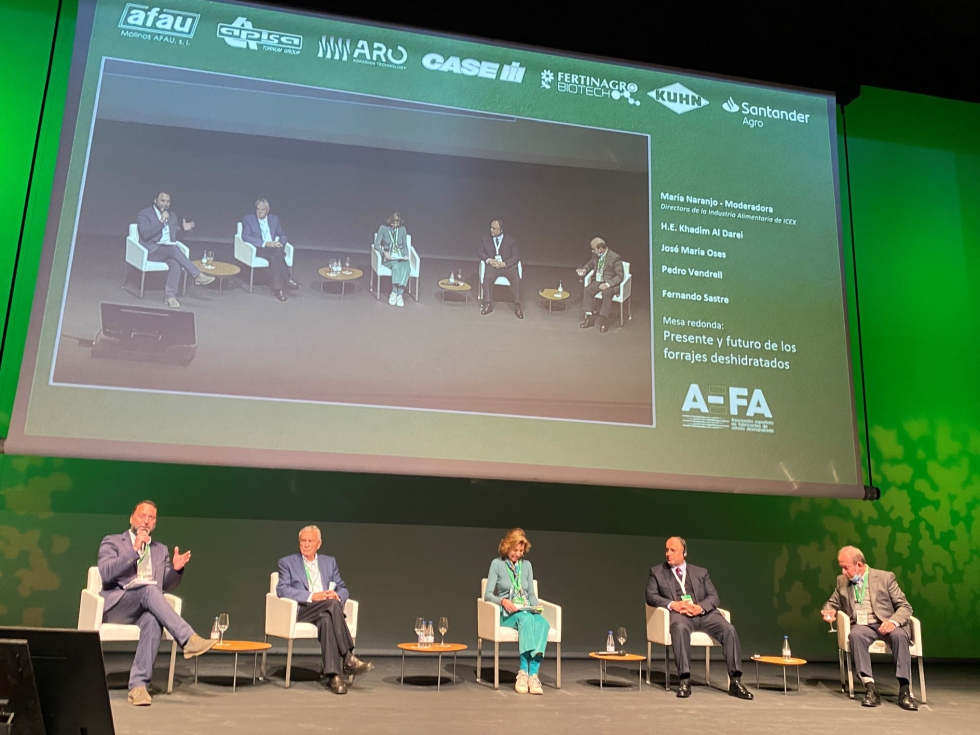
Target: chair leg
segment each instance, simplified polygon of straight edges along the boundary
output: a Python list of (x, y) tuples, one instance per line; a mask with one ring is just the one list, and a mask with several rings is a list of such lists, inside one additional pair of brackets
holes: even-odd
[[(175, 666), (177, 651), (177, 644), (175, 640), (172, 643), (172, 648), (171, 652), (169, 674), (168, 681), (167, 694), (171, 694), (173, 689)], [(920, 683), (921, 681), (921, 675), (920, 677)]]
[(140, 292), (139, 297), (142, 301), (144, 295), (145, 277), (145, 272), (141, 271), (141, 277)]
[(187, 275), (187, 271), (183, 271), (183, 273), (182, 296), (186, 296)]
[(624, 325), (624, 306), (623, 302), (620, 302), (620, 321), (621, 329)]
[(926, 705), (927, 702), (926, 685), (924, 675), (924, 662), (921, 656), (918, 659), (919, 680), (920, 688), (921, 702)]
[(851, 658), (848, 652), (844, 653), (846, 659), (848, 691), (848, 695), (850, 699), (854, 698), (853, 676)]
[(253, 293), (254, 277), (254, 268), (249, 267), (249, 293)]
[(494, 644), (494, 689), (497, 690), (499, 689), (499, 642), (495, 641)]
[(844, 665), (843, 651), (838, 648), (839, 672), (840, 690), (842, 694), (847, 692), (846, 691), (845, 670)]
[[(261, 680), (265, 680), (267, 672), (266, 665), (267, 660), (266, 657), (268, 652), (264, 650), (262, 654)], [(268, 643), (269, 636), (265, 634), (264, 641), (266, 643)]]
[(291, 663), (293, 651), (293, 639), (289, 639), (287, 646), (287, 655), (286, 670), (285, 687), (289, 689), (291, 674)]
[(710, 654), (711, 648), (706, 646), (705, 650), (706, 658), (706, 676), (705, 681), (706, 687), (710, 688)]
[(649, 640), (647, 643), (647, 666), (646, 683), (649, 685), (651, 682), (651, 675), (652, 653), (652, 644)]
[(664, 649), (664, 661), (665, 683), (665, 690), (668, 691), (670, 690), (669, 681), (669, 658), (670, 650), (669, 645), (665, 644)]
[(561, 688), (561, 644), (559, 641), (556, 645), (557, 660), (556, 658), (557, 667), (556, 684), (556, 688), (560, 690)]
[(478, 638), (477, 647), (477, 659), (476, 672), (477, 682), (480, 683), (482, 682), (482, 639)]

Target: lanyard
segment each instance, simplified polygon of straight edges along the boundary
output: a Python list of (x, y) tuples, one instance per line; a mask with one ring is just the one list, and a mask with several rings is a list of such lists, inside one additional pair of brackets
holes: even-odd
[[(313, 584), (313, 578), (311, 575), (309, 567), (304, 558), (303, 564), (306, 575), (308, 582), (308, 587), (312, 592)], [(320, 577), (319, 567), (317, 568), (317, 572), (316, 577), (319, 581)], [(316, 561), (316, 558), (313, 560)]]
[(388, 229), (391, 242), (391, 250), (397, 254), (401, 254), (401, 249), (397, 241), (397, 228), (393, 229), (390, 226)]
[(866, 571), (862, 578), (861, 583), (855, 585), (854, 595), (856, 601), (859, 605), (862, 604), (867, 592), (868, 572)]
[(601, 275), (603, 271), (604, 267), (604, 263), (606, 255), (604, 252), (597, 262), (597, 275)]
[(518, 596), (522, 596), (522, 565), (520, 561), (512, 567), (509, 561), (506, 564), (508, 573), (512, 582), (514, 594)]

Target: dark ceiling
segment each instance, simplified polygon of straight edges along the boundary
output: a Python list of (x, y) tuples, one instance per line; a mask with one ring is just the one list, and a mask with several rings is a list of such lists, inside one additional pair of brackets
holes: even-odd
[(295, 7), (332, 14), (567, 51), (837, 92), (843, 102), (854, 98), (863, 84), (980, 103), (980, 14), (977, 0), (934, 0), (927, 2), (856, 0), (849, 2), (816, 2), (812, 0), (760, 0), (756, 2), (626, 2), (616, 0), (582, 3), (505, 0), (407, 0), (401, 3), (374, 0), (265, 0), (266, 4)]

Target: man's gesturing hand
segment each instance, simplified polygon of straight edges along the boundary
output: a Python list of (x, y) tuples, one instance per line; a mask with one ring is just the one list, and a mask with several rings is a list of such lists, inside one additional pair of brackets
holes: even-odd
[(172, 561), (172, 566), (177, 571), (181, 571), (191, 558), (191, 553), (189, 550), (182, 554), (179, 551), (179, 547), (175, 546)]

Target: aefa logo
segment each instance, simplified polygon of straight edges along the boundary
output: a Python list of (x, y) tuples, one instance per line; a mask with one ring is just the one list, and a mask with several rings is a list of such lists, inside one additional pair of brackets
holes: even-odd
[(677, 81), (676, 83), (648, 92), (648, 96), (679, 115), (708, 105), (709, 101)]
[(354, 44), (352, 39), (332, 36), (322, 35), (319, 42), (318, 58), (345, 62), (351, 60), (356, 63), (362, 63), (393, 68), (404, 69), (408, 58), (407, 50), (401, 45), (391, 48), (380, 42), (370, 43), (363, 39)]
[(133, 3), (127, 3), (124, 8), (118, 24), (119, 29), (123, 29), (125, 36), (127, 31), (142, 34), (151, 33), (189, 39), (193, 37), (200, 19), (200, 14)]
[(740, 416), (742, 407), (745, 409), (744, 416), (748, 418), (759, 416), (772, 419), (772, 414), (762, 390), (757, 388), (753, 389), (749, 398), (749, 389), (742, 387), (717, 388), (711, 385), (706, 399), (698, 383), (691, 383), (682, 407), (682, 412), (693, 412), (722, 414), (727, 413), (733, 416)]
[(299, 35), (254, 28), (251, 22), (244, 17), (239, 17), (231, 24), (220, 23), (217, 27), (217, 36), (230, 46), (241, 49), (257, 50), (260, 46), (265, 50), (288, 54), (299, 54), (303, 45), (303, 37)]

